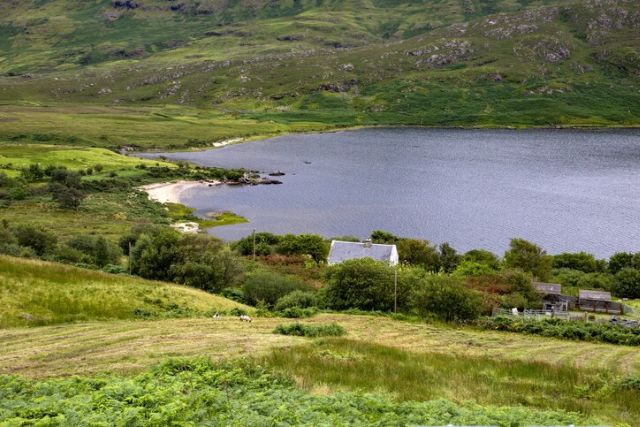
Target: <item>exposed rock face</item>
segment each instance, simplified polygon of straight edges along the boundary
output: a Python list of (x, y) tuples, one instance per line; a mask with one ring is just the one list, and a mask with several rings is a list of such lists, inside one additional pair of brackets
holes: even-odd
[(530, 60), (533, 58), (538, 58), (550, 63), (554, 64), (567, 59), (571, 56), (571, 48), (558, 38), (552, 37), (544, 37), (546, 38), (531, 40), (526, 40), (517, 44), (513, 49), (515, 55)]
[(482, 29), (485, 37), (501, 40), (509, 39), (515, 36), (530, 34), (538, 32), (540, 25), (555, 20), (559, 12), (557, 8), (539, 8), (541, 9), (528, 10), (520, 14), (514, 15), (499, 15), (485, 20), (478, 24)]
[(449, 65), (467, 57), (473, 52), (470, 42), (466, 40), (452, 39), (447, 40), (442, 40), (440, 44), (412, 51), (406, 52), (407, 55), (412, 56), (422, 56), (431, 55), (425, 59), (420, 59), (416, 62), (416, 66), (426, 65), (435, 67), (439, 67)]
[(342, 93), (347, 92), (353, 87), (358, 85), (358, 79), (353, 79), (340, 83), (327, 83), (320, 86), (322, 90), (335, 93)]

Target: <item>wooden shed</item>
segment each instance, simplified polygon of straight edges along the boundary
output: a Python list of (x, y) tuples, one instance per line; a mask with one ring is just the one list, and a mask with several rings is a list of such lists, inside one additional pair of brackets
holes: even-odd
[(622, 303), (612, 302), (611, 293), (605, 291), (579, 290), (578, 309), (585, 311), (613, 314), (623, 314), (624, 310)]
[(547, 283), (541, 282), (533, 282), (534, 289), (542, 296), (543, 302), (543, 310), (554, 312), (566, 312), (575, 307), (577, 299), (574, 297), (562, 295), (562, 288), (560, 284)]

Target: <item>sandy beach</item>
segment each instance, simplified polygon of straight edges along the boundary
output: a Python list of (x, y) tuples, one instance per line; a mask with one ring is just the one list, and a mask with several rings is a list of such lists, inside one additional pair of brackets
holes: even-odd
[(187, 190), (197, 187), (208, 187), (221, 184), (221, 181), (189, 181), (183, 180), (174, 182), (150, 184), (140, 187), (141, 190), (146, 192), (150, 199), (162, 203), (181, 203), (181, 194)]

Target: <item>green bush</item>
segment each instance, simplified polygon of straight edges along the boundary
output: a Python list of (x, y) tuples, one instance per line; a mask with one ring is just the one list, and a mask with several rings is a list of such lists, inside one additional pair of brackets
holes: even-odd
[(19, 245), (24, 247), (31, 248), (39, 257), (52, 252), (55, 248), (57, 243), (57, 237), (45, 228), (27, 225), (20, 225), (11, 230), (13, 233)]
[(488, 276), (496, 274), (497, 270), (486, 264), (472, 261), (467, 261), (465, 260), (460, 263), (453, 272), (453, 276), (461, 278), (472, 277)]
[(446, 321), (466, 321), (476, 319), (480, 314), (482, 310), (482, 301), (478, 293), (467, 288), (455, 278), (434, 275), (426, 278), (425, 283), (413, 294), (413, 305), (418, 313), (424, 317), (434, 317)]
[(103, 267), (109, 264), (117, 264), (122, 254), (121, 249), (116, 245), (109, 242), (102, 236), (78, 235), (69, 240), (66, 245), (70, 248), (75, 250), (84, 255), (81, 259), (85, 262), (96, 265), (99, 267)]
[(278, 300), (275, 306), (275, 310), (279, 311), (290, 308), (307, 308), (317, 306), (318, 302), (316, 294), (310, 291), (297, 290), (285, 295)]
[(640, 298), (640, 270), (633, 268), (624, 268), (616, 273), (614, 277), (613, 292), (616, 296), (623, 298), (632, 298), (630, 299)]
[(256, 305), (261, 300), (270, 307), (274, 307), (278, 300), (284, 296), (296, 290), (308, 290), (309, 286), (300, 279), (294, 276), (288, 276), (273, 272), (265, 271), (261, 270), (249, 275), (246, 279), (243, 285), (243, 291), (245, 299), (248, 304)]
[(275, 314), (280, 317), (291, 318), (308, 318), (313, 316), (319, 312), (315, 307), (305, 308), (295, 307), (286, 308), (281, 310), (276, 311)]
[[(330, 267), (327, 271), (327, 283), (323, 289), (325, 303), (328, 307), (339, 310), (354, 308), (365, 310), (374, 310), (389, 311), (393, 309), (394, 299), (394, 270), (386, 264), (369, 259), (357, 259), (347, 261)], [(399, 286), (400, 306), (406, 307), (406, 293), (403, 286)]]
[(336, 323), (316, 325), (310, 325), (298, 323), (292, 323), (294, 324), (282, 325), (277, 325), (273, 332), (277, 334), (294, 336), (315, 337), (338, 336), (346, 335), (346, 331), (343, 327)]
[(482, 329), (486, 329), (522, 333), (581, 341), (587, 341), (604, 342), (614, 344), (636, 346), (640, 345), (640, 328), (626, 328), (622, 326), (597, 323), (587, 323), (557, 319), (524, 319), (498, 316), (500, 317), (487, 318), (477, 321), (477, 325)]

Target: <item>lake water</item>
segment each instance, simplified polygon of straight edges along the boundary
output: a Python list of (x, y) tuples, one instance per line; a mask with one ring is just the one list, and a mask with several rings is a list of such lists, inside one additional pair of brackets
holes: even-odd
[(200, 152), (162, 154), (170, 158), (188, 160), (205, 166), (244, 167), (268, 173), (279, 169), (288, 175), (280, 178), (284, 185), (204, 188), (184, 193), (182, 202), (196, 208), (199, 213), (229, 210), (249, 219), (251, 223), (211, 229), (212, 234), (227, 239), (236, 239), (249, 234), (254, 229), (279, 233), (317, 233), (328, 237), (350, 235), (364, 238), (377, 229), (387, 230), (399, 235), (423, 238), (435, 243), (447, 241), (461, 251), (482, 247), (502, 254), (512, 237), (521, 237), (536, 242), (552, 253), (585, 250), (606, 257), (617, 251), (640, 251), (640, 131), (506, 130), (443, 130), (403, 129), (370, 129), (319, 134), (291, 135)]

